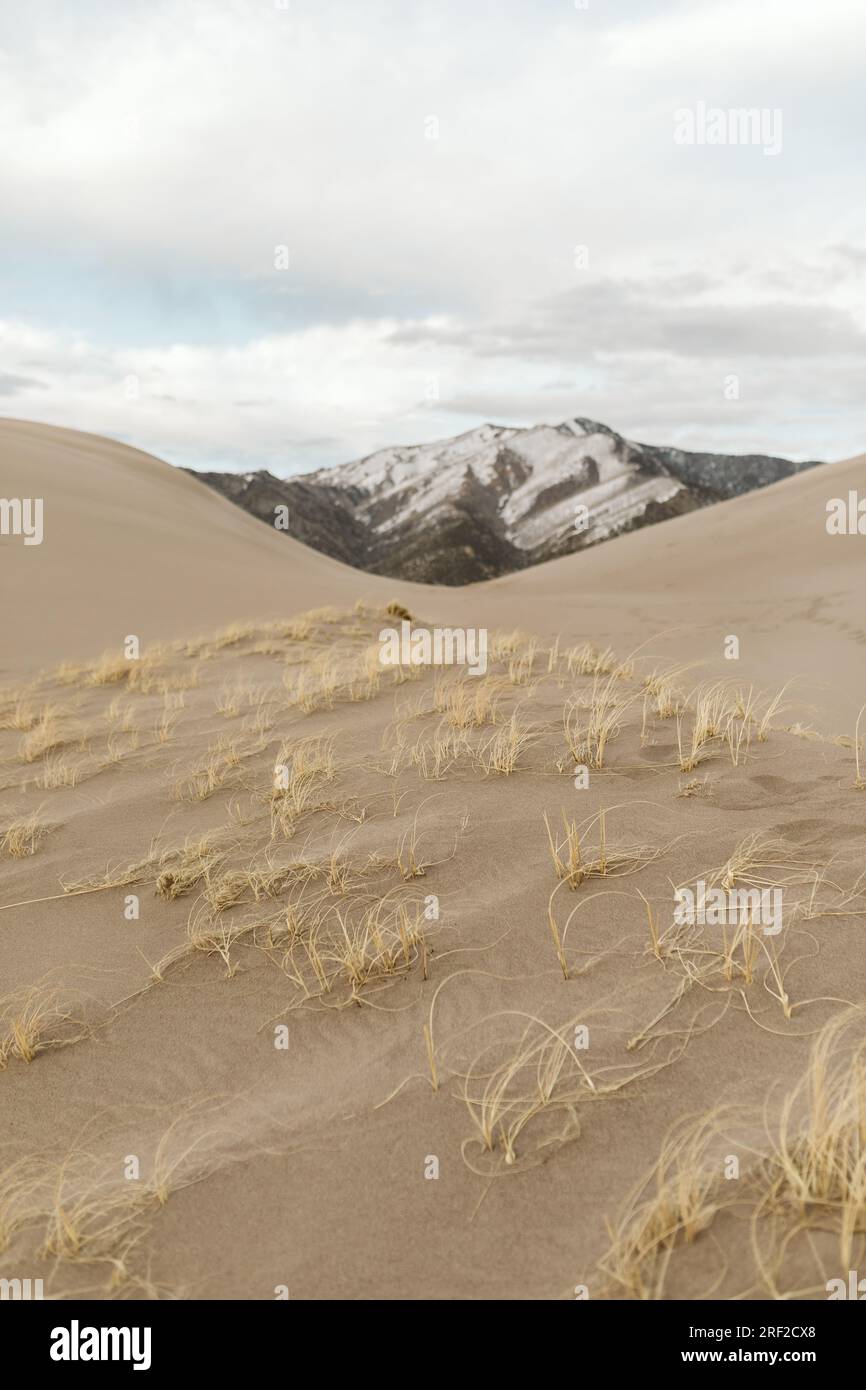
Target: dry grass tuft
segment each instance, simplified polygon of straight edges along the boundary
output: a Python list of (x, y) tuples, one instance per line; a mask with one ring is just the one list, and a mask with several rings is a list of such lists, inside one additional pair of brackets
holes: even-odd
[(611, 674), (616, 664), (615, 652), (609, 647), (600, 651), (592, 644), (587, 642), (566, 650), (563, 657), (568, 674), (602, 676)]
[(57, 987), (42, 983), (20, 989), (0, 1000), (0, 1070), (5, 1069), (11, 1059), (16, 1058), (25, 1063), (32, 1063), (39, 1053), (50, 1047), (65, 1045), (77, 1041), (88, 1032), (81, 1020), (75, 1019), (63, 1000), (62, 991)]
[(27, 732), (39, 722), (41, 715), (29, 698), (17, 692), (8, 691), (3, 693), (0, 709), (0, 730), (10, 730), (20, 732)]
[[(710, 1240), (714, 1243), (713, 1264), (721, 1270), (713, 1288), (702, 1291), (701, 1297), (711, 1297), (727, 1274), (716, 1229), (720, 1215), (735, 1208), (739, 1220), (726, 1231), (741, 1269), (744, 1247), (741, 1232), (744, 1217), (748, 1219), (754, 1283), (737, 1291), (736, 1297), (805, 1298), (827, 1295), (827, 1252), (832, 1241), (837, 1246), (833, 1269), (846, 1285), (866, 1231), (866, 1011), (857, 1006), (837, 1014), (815, 1037), (807, 1066), (800, 1078), (777, 1103), (769, 1096), (763, 1108), (767, 1147), (762, 1153), (754, 1141), (755, 1120), (744, 1107), (712, 1110), (699, 1119), (680, 1122), (666, 1139), (656, 1163), (629, 1194), (611, 1231), (610, 1247), (600, 1262), (601, 1296), (642, 1299), (694, 1297), (692, 1275), (678, 1264), (687, 1245)], [(726, 1181), (725, 1167), (732, 1149), (753, 1159), (750, 1167), (735, 1184)], [(814, 1288), (791, 1287), (791, 1278), (800, 1278), (807, 1259), (815, 1261), (819, 1279)], [(722, 1130), (736, 1124), (745, 1137), (738, 1143)], [(672, 1277), (686, 1280), (668, 1293)], [(819, 1257), (815, 1237), (822, 1239), (824, 1254)]]
[(508, 661), (507, 672), (508, 682), (513, 686), (527, 686), (533, 683), (535, 671), (535, 662), (538, 651), (538, 643), (534, 638), (529, 641), (524, 649), (513, 654)]
[(433, 709), (442, 714), (453, 728), (462, 731), (494, 724), (498, 721), (499, 701), (508, 684), (502, 677), (489, 676), (481, 678), (444, 676), (440, 672), (436, 679), (433, 692)]
[(719, 1145), (714, 1114), (697, 1122), (692, 1120), (680, 1121), (664, 1142), (655, 1167), (629, 1192), (615, 1225), (609, 1227), (611, 1243), (599, 1266), (610, 1286), (606, 1291), (613, 1298), (662, 1299), (665, 1279), (672, 1253), (682, 1244), (691, 1244), (710, 1226), (724, 1199), (720, 1187), (721, 1161), (711, 1162)]
[(7, 822), (5, 829), (0, 828), (0, 853), (16, 858), (28, 857), (34, 855), (42, 839), (48, 832), (48, 827), (41, 819), (38, 811)]
[(198, 837), (188, 839), (181, 848), (165, 850), (159, 858), (159, 870), (155, 887), (157, 895), (167, 900), (173, 900), (187, 894), (207, 877), (224, 857), (226, 851), (218, 848), (212, 834), (207, 833)]
[(596, 677), (588, 700), (584, 697), (569, 700), (564, 708), (563, 717), (565, 737), (569, 752), (576, 765), (585, 765), (598, 770), (604, 766), (608, 744), (621, 730), (626, 711), (635, 699), (634, 695), (622, 697), (616, 687), (617, 676), (614, 672), (605, 681)]
[[(628, 844), (612, 847), (607, 840), (607, 815), (621, 807), (613, 807), (602, 810), (578, 823), (562, 811), (564, 835), (561, 839), (554, 834), (546, 812), (544, 816), (550, 852), (557, 878), (574, 890), (591, 877), (612, 877), (625, 875), (635, 872), (658, 857), (661, 850), (638, 844)], [(586, 839), (597, 825), (597, 845), (587, 847)]]
[(680, 714), (684, 707), (685, 698), (679, 686), (679, 682), (686, 673), (694, 668), (694, 662), (674, 666), (665, 670), (656, 669), (644, 679), (644, 687), (654, 702), (654, 712), (659, 719), (666, 720)]
[(691, 772), (703, 761), (717, 740), (726, 734), (730, 718), (729, 692), (724, 681), (701, 684), (690, 696), (687, 703), (692, 705), (692, 727), (690, 739), (684, 745), (682, 714), (677, 714), (677, 735), (679, 755), (679, 767), (682, 772)]
[(236, 786), (240, 782), (243, 760), (262, 750), (263, 745), (260, 740), (251, 742), (240, 736), (232, 738), (221, 735), (207, 750), (203, 758), (176, 782), (174, 792), (177, 800), (204, 801), (223, 788)]
[[(535, 1129), (531, 1153), (535, 1158), (545, 1147), (561, 1144), (579, 1134), (578, 1104), (596, 1091), (595, 1083), (587, 1072), (568, 1036), (575, 1031), (570, 1023), (558, 1030), (531, 1015), (515, 1014), (524, 1021), (523, 1032), (509, 1056), (493, 1065), (488, 1047), (473, 1062), (464, 1080), (463, 1099), (476, 1130), (475, 1148), (510, 1167), (516, 1163), (527, 1129)], [(472, 1153), (473, 1141), (463, 1143), (464, 1158)]]
[(289, 980), (297, 987), (300, 1001), (330, 997), (338, 1007), (365, 1001), (365, 990), (384, 988), (419, 965), (426, 980), (429, 948), (422, 904), (388, 894), (375, 902), (309, 906), (306, 910), (291, 912), (286, 948), (278, 963)]
[(66, 787), (73, 788), (78, 784), (84, 772), (84, 764), (82, 759), (60, 754), (54, 754), (46, 756), (36, 779), (36, 785), (42, 790), (53, 790)]
[(304, 815), (316, 810), (333, 809), (333, 803), (321, 801), (322, 790), (335, 778), (334, 736), (317, 736), (282, 744), (277, 755), (271, 799), (271, 838), (278, 833), (287, 839), (292, 836)]
[[(820, 1031), (813, 1045), (808, 1068), (796, 1086), (785, 1096), (773, 1135), (770, 1154), (759, 1175), (764, 1188), (757, 1210), (757, 1215), (783, 1210), (793, 1218), (819, 1226), (829, 1222), (838, 1235), (841, 1268), (851, 1268), (854, 1236), (866, 1232), (866, 1017), (861, 1008), (841, 1013)], [(765, 1272), (770, 1268), (770, 1261), (761, 1262)]]
[(34, 1234), (37, 1256), (60, 1264), (103, 1269), (108, 1281), (96, 1291), (100, 1297), (153, 1295), (154, 1281), (134, 1269), (137, 1248), (146, 1231), (147, 1217), (163, 1206), (172, 1192), (201, 1178), (212, 1166), (221, 1129), (211, 1121), (209, 1129), (203, 1128), (205, 1112), (219, 1107), (203, 1102), (185, 1107), (184, 1113), (171, 1122), (158, 1140), (141, 1155), (142, 1177), (128, 1181), (117, 1162), (117, 1138), (88, 1124), (81, 1142), (58, 1162), (40, 1155), (14, 1162), (0, 1172), (0, 1250), (15, 1234), (28, 1228)]
[[(593, 1068), (589, 1071), (589, 1027), (594, 1011), (588, 1010), (555, 1028), (534, 1014), (518, 1010), (504, 1010), (479, 1019), (468, 1034), (481, 1030), (493, 1038), (456, 1075), (462, 1077), (462, 1096), (476, 1132), (462, 1144), (462, 1158), (472, 1170), (488, 1178), (537, 1165), (580, 1134), (582, 1108), (614, 1096), (638, 1081), (670, 1065), (682, 1051), (682, 1043), (666, 1056), (637, 1068), (603, 1061), (593, 1044)], [(596, 1017), (592, 1023), (596, 1039), (603, 1026)]]
[(473, 762), (486, 776), (493, 775), (510, 776), (517, 770), (521, 757), (539, 736), (538, 732), (521, 722), (518, 712), (514, 711), (507, 722), (494, 732), (487, 741), (473, 750)]
[(74, 735), (61, 723), (62, 715), (60, 710), (52, 706), (46, 706), (20, 741), (19, 752), (20, 760), (28, 765), (74, 741)]
[(406, 747), (403, 733), (398, 731), (390, 770), (395, 773), (405, 764), (415, 768), (424, 780), (442, 780), (455, 765), (473, 756), (474, 749), (465, 731), (450, 727), (444, 718), (430, 736), (421, 733), (412, 747)]

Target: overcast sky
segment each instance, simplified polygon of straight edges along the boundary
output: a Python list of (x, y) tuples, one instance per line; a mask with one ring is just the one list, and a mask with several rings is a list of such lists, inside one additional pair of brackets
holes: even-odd
[[(858, 0), (600, 0), (406, 0), (12, 0), (0, 9), (0, 289), (0, 413), (109, 434), (191, 467), (267, 468), (284, 475), (356, 457), (388, 444), (427, 441), (489, 421), (520, 425), (589, 415), (639, 440), (691, 447), (834, 459), (866, 450), (866, 199), (864, 193), (866, 2)], [(675, 129), (698, 108), (780, 112), (781, 149), (765, 153), (768, 143), (680, 144)]]

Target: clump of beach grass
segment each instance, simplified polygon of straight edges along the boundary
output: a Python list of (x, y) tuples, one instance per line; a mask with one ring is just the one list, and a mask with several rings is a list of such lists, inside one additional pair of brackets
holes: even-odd
[(48, 827), (37, 810), (26, 815), (17, 817), (7, 821), (5, 827), (0, 823), (0, 855), (4, 854), (14, 858), (30, 857), (36, 853), (40, 843), (48, 831)]
[[(562, 811), (563, 835), (555, 834), (546, 812), (544, 818), (551, 857), (557, 877), (574, 890), (591, 877), (621, 876), (632, 873), (654, 860), (663, 851), (645, 845), (637, 844), (610, 845), (607, 833), (607, 816), (622, 807), (610, 807), (602, 810), (578, 823)], [(588, 847), (586, 840), (595, 827), (597, 831), (597, 843)]]

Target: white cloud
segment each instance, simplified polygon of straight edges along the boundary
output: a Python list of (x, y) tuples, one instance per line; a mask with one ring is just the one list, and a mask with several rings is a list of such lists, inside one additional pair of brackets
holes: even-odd
[[(472, 424), (469, 403), (518, 420), (549, 400), (549, 415), (586, 413), (593, 391), (615, 427), (651, 427), (659, 437), (710, 432), (707, 445), (741, 435), (681, 384), (721, 365), (733, 355), (751, 359), (754, 446), (823, 453), (809, 431), (798, 449), (803, 389), (819, 421), (829, 399), (843, 412), (832, 436), (861, 449), (863, 421), (853, 394), (855, 343), (866, 322), (862, 256), (866, 221), (858, 195), (864, 102), (858, 66), (866, 20), (861, 0), (745, 0), (596, 4), (581, 12), (564, 0), (473, 6), (391, 0), (294, 0), (286, 11), (269, 0), (81, 0), (76, 6), (46, 0), (38, 7), (10, 7), (0, 19), (0, 178), (7, 263), (26, 267), (15, 288), (15, 331), (3, 341), (4, 408), (122, 435), (190, 462), (278, 463), (299, 448), (305, 466)], [(677, 148), (672, 139), (673, 110), (696, 100), (784, 107), (784, 154), (770, 161), (753, 149)], [(789, 400), (774, 344), (795, 327), (798, 343), (815, 326), (811, 368), (789, 372)], [(660, 352), (677, 370), (657, 369), (645, 391), (639, 351)], [(28, 332), (44, 334), (49, 368), (29, 366)], [(127, 373), (139, 373), (144, 389), (135, 408), (116, 393)], [(290, 270), (274, 269), (274, 247), (290, 246)], [(590, 271), (575, 271), (575, 245), (589, 247)], [(440, 402), (424, 404), (430, 374), (439, 376)], [(51, 289), (76, 287), (73, 308)], [(438, 119), (438, 140), (424, 138), (429, 116)], [(848, 261), (827, 248), (832, 241), (850, 247)], [(704, 275), (709, 291), (683, 288)], [(184, 299), (179, 318), (161, 309)]]
[(745, 78), (758, 83), (799, 82), (825, 70), (826, 75), (855, 77), (862, 68), (861, 57), (866, 36), (866, 11), (859, 0), (757, 0), (712, 0), (708, 3), (677, 0), (659, 12), (622, 24), (614, 24), (606, 38), (610, 64), (638, 75), (688, 73), (701, 83), (725, 84)]

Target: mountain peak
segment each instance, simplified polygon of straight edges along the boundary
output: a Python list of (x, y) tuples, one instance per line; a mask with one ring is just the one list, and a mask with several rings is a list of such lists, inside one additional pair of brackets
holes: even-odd
[(603, 423), (579, 415), (556, 426), (508, 427), (487, 422), (451, 438), (422, 444), (384, 448), (354, 462), (281, 481), (269, 475), (204, 474), (200, 477), (244, 508), (272, 524), (275, 504), (282, 501), (290, 510), (290, 535), (358, 568), (419, 581), (460, 584), (508, 573), (603, 541), (624, 532), (744, 493), (815, 465), (760, 455), (732, 456), (641, 444), (628, 440)]
[(575, 417), (564, 424), (571, 429), (574, 434), (581, 434), (585, 436), (603, 434), (619, 440), (623, 437), (606, 425), (586, 417)]

